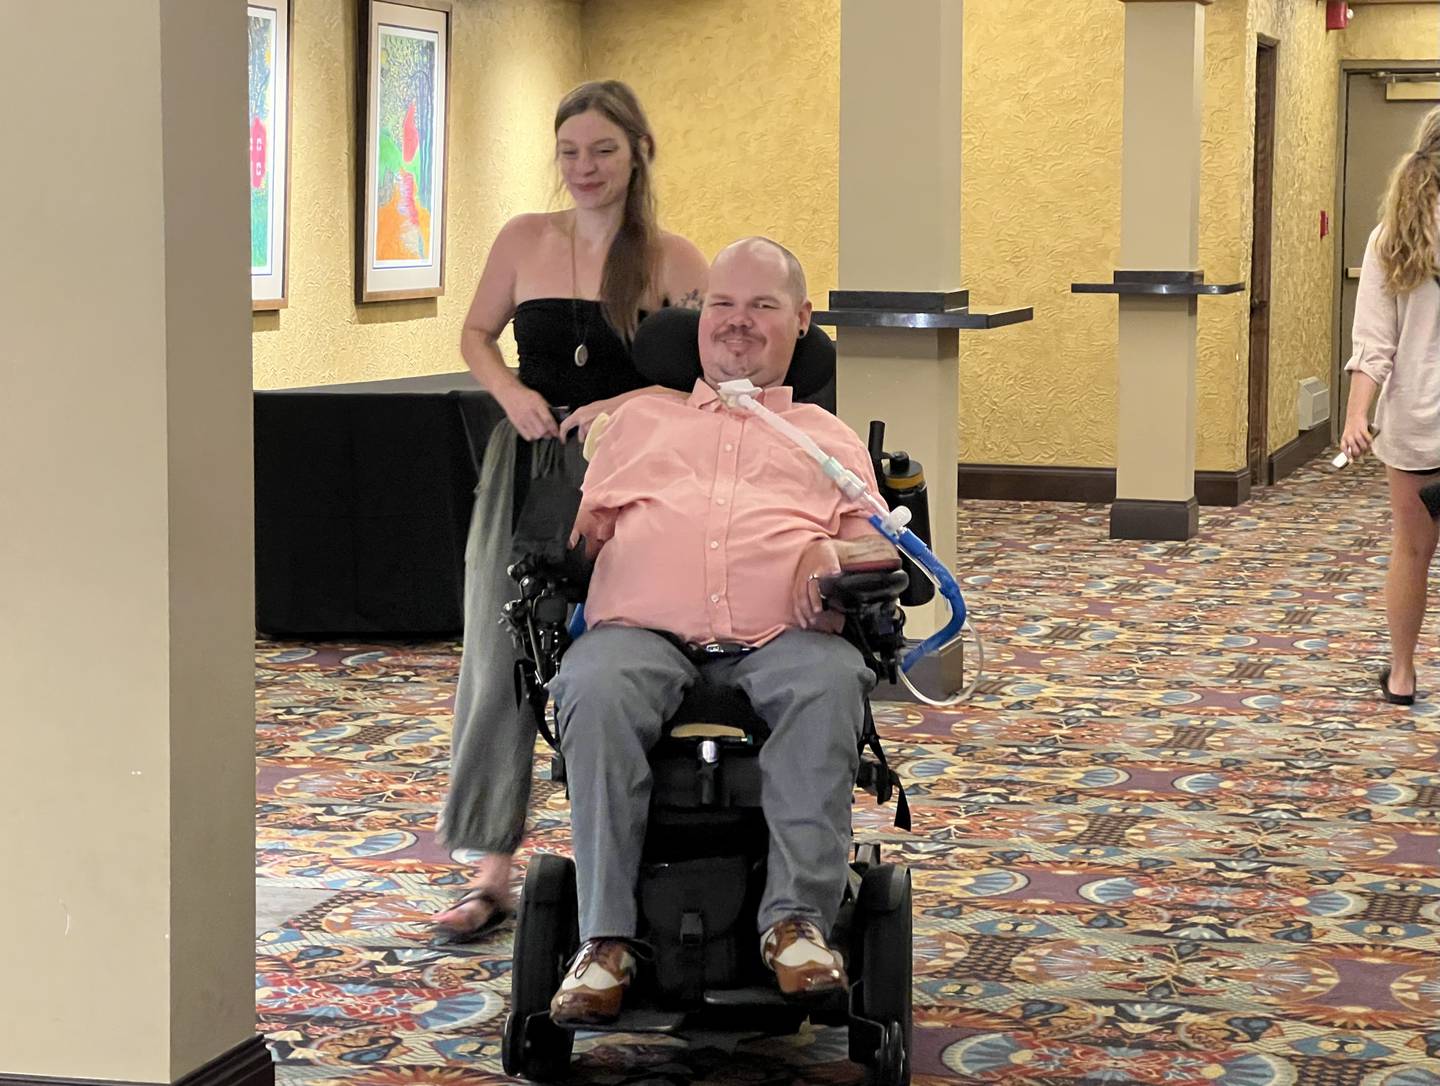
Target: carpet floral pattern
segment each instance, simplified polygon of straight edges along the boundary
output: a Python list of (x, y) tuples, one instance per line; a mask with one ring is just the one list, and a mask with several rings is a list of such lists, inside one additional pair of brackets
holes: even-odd
[[(1440, 703), (1425, 697), (1408, 712), (1379, 702), (1373, 676), (1385, 653), (1382, 596), (1388, 518), (1379, 473), (1366, 466), (1337, 474), (1312, 466), (1239, 508), (1202, 510), (1200, 536), (1186, 543), (1110, 542), (1104, 506), (969, 502), (959, 518), (961, 565), (973, 614), (987, 638), (986, 674), (970, 706), (951, 711), (879, 704), (876, 717), (911, 794), (913, 833), (893, 830), (890, 809), (856, 806), (856, 833), (912, 866), (916, 884), (915, 1081), (1028, 1086), (1440, 1086)], [(501, 1082), (498, 1037), (508, 994), (512, 929), (470, 947), (430, 949), (426, 921), (462, 882), (462, 868), (432, 840), (446, 779), (447, 736), (458, 655), (455, 644), (258, 645), (258, 877), (277, 886), (325, 890), (315, 906), (258, 938), (257, 1013), (287, 1086), (336, 1082), (359, 1086)], [(644, 1036), (579, 1038), (575, 1074), (592, 1083), (835, 1084), (863, 1081), (846, 1057), (844, 1031), (822, 1029), (783, 1039), (679, 1042)], [(538, 757), (533, 829), (525, 851), (568, 851), (568, 806)], [(1421, 654), (1421, 685), (1440, 681), (1433, 651)]]

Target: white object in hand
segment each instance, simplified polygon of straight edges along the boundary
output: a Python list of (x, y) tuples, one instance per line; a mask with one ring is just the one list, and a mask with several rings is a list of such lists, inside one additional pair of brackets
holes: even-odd
[(1335, 456), (1330, 463), (1336, 468), (1345, 468), (1351, 461), (1350, 457), (1343, 451)]

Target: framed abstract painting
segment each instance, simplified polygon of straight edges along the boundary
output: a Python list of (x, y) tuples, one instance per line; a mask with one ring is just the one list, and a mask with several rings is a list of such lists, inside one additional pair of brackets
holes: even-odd
[(249, 189), (251, 201), (251, 273), (253, 310), (276, 310), (288, 305), (288, 229), (290, 94), (290, 0), (254, 0), (248, 4)]
[(450, 33), (451, 4), (443, 0), (360, 0), (359, 102), (357, 299), (360, 303), (432, 297), (443, 295)]

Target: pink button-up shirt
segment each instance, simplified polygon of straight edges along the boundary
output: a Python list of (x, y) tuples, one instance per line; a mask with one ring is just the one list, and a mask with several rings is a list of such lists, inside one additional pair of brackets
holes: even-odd
[[(761, 645), (794, 625), (794, 582), (803, 552), (818, 539), (854, 538), (874, 531), (865, 508), (847, 499), (806, 453), (747, 411), (725, 407), (712, 388), (700, 381), (686, 401), (656, 396), (636, 397), (617, 409), (586, 472), (576, 531), (602, 546), (585, 605), (590, 626), (612, 624), (668, 631), (695, 644), (719, 641)], [(798, 427), (875, 490), (873, 470), (864, 445), (844, 423), (818, 406), (793, 404), (788, 386), (764, 390), (760, 402)]]

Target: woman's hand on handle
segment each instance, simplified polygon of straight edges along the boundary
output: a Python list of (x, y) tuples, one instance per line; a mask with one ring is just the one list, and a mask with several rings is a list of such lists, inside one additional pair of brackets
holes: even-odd
[(559, 428), (551, 412), (550, 405), (541, 394), (523, 385), (517, 379), (507, 383), (508, 387), (496, 388), (493, 393), (509, 420), (523, 439), (532, 441), (548, 437), (559, 437)]

